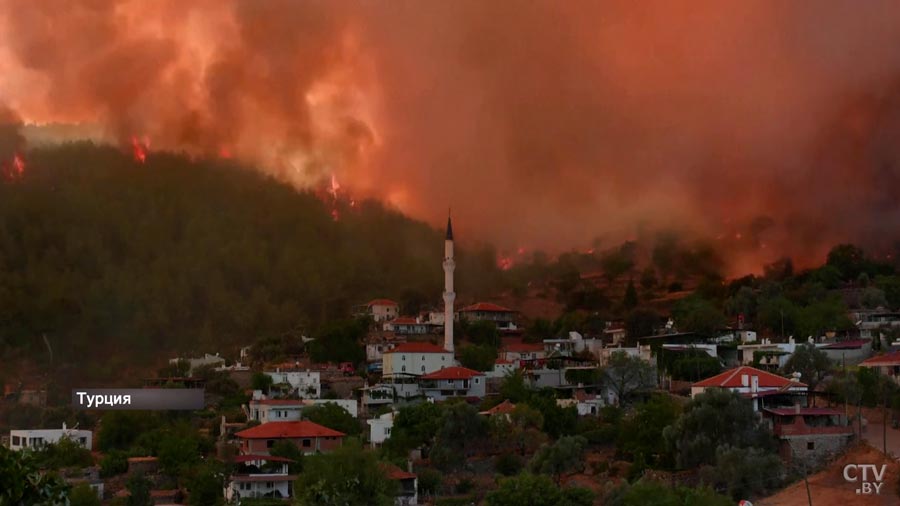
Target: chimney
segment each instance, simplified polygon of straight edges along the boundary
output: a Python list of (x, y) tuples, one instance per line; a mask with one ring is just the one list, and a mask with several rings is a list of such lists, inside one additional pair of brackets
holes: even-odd
[(742, 374), (741, 377), (741, 382), (742, 386), (746, 387), (749, 386), (749, 378), (747, 374)]
[(800, 406), (799, 401), (795, 401), (794, 408), (795, 414), (798, 415), (800, 414), (801, 407)]

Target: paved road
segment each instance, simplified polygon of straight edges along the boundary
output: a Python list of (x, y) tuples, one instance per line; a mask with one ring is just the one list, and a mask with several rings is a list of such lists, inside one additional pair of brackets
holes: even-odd
[(900, 430), (892, 428), (889, 424), (885, 432), (881, 419), (869, 420), (868, 424), (863, 430), (863, 438), (869, 445), (881, 451), (885, 444), (885, 435), (886, 439), (887, 452), (896, 460), (900, 455)]

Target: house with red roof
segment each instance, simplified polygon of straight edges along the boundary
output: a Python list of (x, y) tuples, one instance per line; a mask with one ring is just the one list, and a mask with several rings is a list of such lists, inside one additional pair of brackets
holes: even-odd
[(267, 455), (250, 455), (238, 455), (234, 457), (235, 471), (230, 477), (226, 485), (224, 495), (227, 503), (237, 503), (241, 499), (262, 498), (287, 499), (293, 497), (293, 484), (298, 476), (290, 474), (288, 465), (294, 461), (286, 458)]
[(393, 464), (385, 462), (378, 464), (389, 480), (396, 482), (399, 486), (395, 500), (395, 506), (414, 506), (418, 505), (417, 485), (417, 475), (410, 471), (405, 471)]
[(340, 432), (309, 421), (286, 421), (284, 422), (270, 422), (255, 426), (236, 433), (235, 437), (239, 439), (239, 446), (241, 454), (248, 455), (268, 455), (271, 448), (280, 441), (287, 441), (293, 443), (304, 453), (326, 453), (341, 446), (346, 435)]
[(486, 378), (484, 373), (463, 367), (454, 366), (441, 369), (419, 377), (419, 387), (422, 394), (436, 401), (441, 401), (451, 398), (484, 398), (486, 391)]
[(760, 398), (780, 394), (788, 396), (805, 394), (808, 389), (807, 385), (800, 382), (798, 378), (788, 378), (749, 366), (741, 366), (695, 383), (691, 386), (691, 394), (693, 398), (710, 388), (719, 388), (731, 390), (752, 399), (755, 412), (761, 409)]
[(494, 378), (503, 378), (515, 372), (519, 367), (512, 361), (501, 357), (496, 359), (492, 370), (487, 373), (487, 376)]
[(429, 333), (431, 326), (427, 323), (417, 318), (406, 316), (401, 316), (388, 321), (383, 324), (383, 330), (387, 332), (393, 332), (398, 335), (423, 335)]
[(489, 321), (494, 323), (500, 331), (514, 331), (519, 329), (516, 325), (517, 311), (493, 303), (485, 302), (479, 302), (460, 309), (457, 313), (459, 319), (464, 319), (470, 322), (479, 321)]
[(396, 376), (419, 376), (437, 371), (443, 368), (453, 366), (454, 362), (453, 353), (443, 348), (443, 346), (425, 342), (407, 342), (398, 345), (391, 349), (384, 352), (382, 360), (382, 373), (385, 378), (392, 378)]
[(829, 407), (802, 407), (798, 404), (791, 407), (765, 408), (762, 412), (764, 419), (768, 421), (779, 443), (779, 455), (788, 463), (799, 461), (811, 466), (816, 466), (831, 459), (842, 451), (852, 439), (854, 432), (845, 413), (841, 410)]
[(894, 351), (889, 353), (873, 356), (859, 363), (859, 367), (863, 367), (871, 369), (878, 373), (890, 378), (895, 382), (900, 383), (900, 351)]
[(504, 417), (508, 419), (511, 414), (515, 409), (516, 405), (507, 399), (505, 399), (499, 404), (487, 410), (479, 412), (479, 414), (485, 416), (489, 417), (494, 416), (500, 416)]
[(284, 399), (252, 398), (247, 406), (249, 413), (249, 420), (265, 423), (275, 421), (298, 421), (303, 418), (302, 411), (310, 407), (327, 404), (335, 404), (348, 412), (355, 419), (358, 415), (358, 405), (356, 399)]
[(399, 311), (399, 303), (390, 299), (382, 298), (377, 298), (359, 307), (357, 314), (370, 316), (374, 321), (378, 323), (394, 319), (400, 316)]

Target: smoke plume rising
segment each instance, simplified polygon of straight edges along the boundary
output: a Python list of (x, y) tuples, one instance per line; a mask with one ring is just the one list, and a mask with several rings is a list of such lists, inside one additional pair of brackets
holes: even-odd
[(818, 260), (835, 241), (855, 241), (877, 250), (889, 247), (898, 238), (900, 174), (900, 4), (889, 1), (754, 2), (674, 1), (390, 2), (210, 0), (144, 2), (136, 0), (2, 0), (0, 6), (0, 96), (28, 122), (78, 122), (101, 125), (107, 139), (127, 147), (133, 137), (151, 139), (153, 149), (181, 150), (198, 156), (236, 156), (301, 187), (336, 179), (357, 195), (377, 197), (414, 216), (439, 224), (450, 205), (464, 234), (511, 250), (523, 246), (554, 250), (586, 246), (596, 237), (618, 240), (661, 227), (677, 227), (719, 239), (743, 268), (789, 254), (801, 262)]

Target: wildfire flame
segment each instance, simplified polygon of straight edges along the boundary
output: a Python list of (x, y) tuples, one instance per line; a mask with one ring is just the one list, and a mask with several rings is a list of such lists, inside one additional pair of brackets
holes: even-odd
[(23, 177), (26, 167), (24, 159), (20, 154), (16, 153), (13, 159), (13, 177)]
[(525, 247), (519, 246), (516, 250), (514, 254), (498, 254), (496, 263), (497, 263), (498, 268), (505, 271), (510, 269), (515, 265), (521, 262), (525, 257), (527, 250)]
[(332, 198), (332, 207), (331, 216), (334, 221), (339, 221), (340, 215), (338, 208), (338, 198), (340, 187), (341, 187), (334, 173), (331, 174), (330, 187), (328, 188), (328, 192)]
[(139, 139), (134, 134), (131, 138), (132, 149), (134, 160), (142, 164), (146, 163), (147, 153), (150, 144), (149, 139), (145, 136), (143, 139), (143, 141)]
[(0, 164), (0, 171), (6, 179), (12, 181), (23, 178), (26, 168), (26, 163), (21, 154), (15, 153), (11, 161)]

